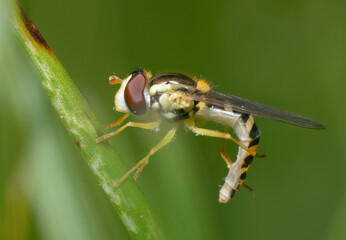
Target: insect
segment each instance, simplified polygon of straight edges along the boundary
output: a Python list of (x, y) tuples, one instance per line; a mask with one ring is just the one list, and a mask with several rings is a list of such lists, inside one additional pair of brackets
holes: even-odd
[[(158, 144), (151, 149), (148, 154), (115, 183), (115, 189), (135, 171), (134, 178), (137, 179), (142, 170), (148, 163), (150, 157), (160, 149), (171, 141), (175, 134), (179, 124), (183, 124), (186, 128), (196, 134), (224, 139), (221, 147), (220, 153), (229, 168), (229, 172), (219, 194), (219, 202), (224, 203), (228, 202), (239, 188), (244, 184), (249, 167), (257, 154), (256, 150), (258, 146), (261, 133), (254, 121), (253, 115), (290, 124), (301, 127), (315, 129), (325, 129), (324, 124), (301, 116), (234, 96), (214, 91), (210, 85), (203, 80), (195, 79), (179, 73), (163, 73), (153, 77), (149, 71), (139, 69), (131, 73), (127, 78), (123, 80), (116, 76), (111, 76), (108, 82), (112, 85), (120, 83), (121, 85), (115, 96), (115, 110), (124, 114), (119, 120), (106, 126), (105, 128), (117, 126), (124, 122), (131, 114), (141, 117), (149, 122), (134, 122), (130, 121), (123, 125), (115, 131), (99, 137), (96, 141), (98, 143), (110, 137), (118, 134), (128, 127), (134, 127), (146, 129), (156, 129), (162, 121), (172, 122), (172, 127)], [(223, 132), (199, 127), (195, 122), (196, 119), (216, 122), (232, 128), (237, 138), (233, 137), (228, 131)], [(224, 148), (225, 139), (233, 140), (239, 146), (236, 161), (232, 162)]]

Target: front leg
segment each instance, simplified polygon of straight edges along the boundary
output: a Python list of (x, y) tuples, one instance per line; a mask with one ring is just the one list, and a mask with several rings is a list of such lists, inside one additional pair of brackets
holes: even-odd
[(126, 128), (129, 127), (135, 127), (149, 130), (157, 128), (161, 122), (140, 123), (142, 122), (128, 122), (121, 127), (115, 131), (104, 135), (96, 139), (96, 143), (99, 143), (109, 138), (118, 134)]

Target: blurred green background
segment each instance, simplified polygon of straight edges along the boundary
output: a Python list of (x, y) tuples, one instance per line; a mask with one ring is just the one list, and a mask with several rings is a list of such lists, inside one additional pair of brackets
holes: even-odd
[[(121, 117), (112, 110), (114, 94), (118, 87), (108, 85), (108, 76), (114, 74), (124, 77), (139, 66), (148, 69), (155, 74), (166, 71), (180, 72), (204, 78), (214, 83), (215, 89), (300, 114), (325, 123), (328, 129), (322, 131), (314, 131), (256, 118), (262, 133), (258, 152), (268, 154), (268, 158), (255, 160), (249, 171), (246, 183), (255, 189), (254, 195), (244, 188), (226, 205), (218, 203), (218, 191), (228, 171), (219, 154), (220, 140), (194, 135), (181, 128), (173, 142), (155, 155), (140, 177), (138, 183), (169, 239), (346, 239), (346, 150), (345, 146), (346, 60), (346, 2), (341, 0), (273, 1), (150, 1), (53, 1), (33, 0), (21, 2), (23, 7), (67, 70), (100, 121), (105, 125)], [(0, 13), (0, 109), (1, 119), (0, 204), (0, 239), (130, 239), (128, 234), (50, 104), (28, 60), (17, 45), (7, 20), (6, 0), (1, 0)], [(159, 133), (131, 128), (110, 140), (130, 168), (164, 135), (164, 126)], [(235, 144), (227, 143), (227, 152), (234, 156), (236, 149)], [(211, 128), (223, 129), (220, 125), (210, 124)]]

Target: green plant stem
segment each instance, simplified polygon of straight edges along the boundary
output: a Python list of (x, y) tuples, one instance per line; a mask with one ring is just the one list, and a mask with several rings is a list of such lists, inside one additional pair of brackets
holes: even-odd
[(107, 141), (97, 144), (94, 139), (103, 134), (99, 123), (65, 70), (52, 51), (29, 19), (18, 6), (13, 6), (11, 14), (12, 25), (17, 38), (27, 54), (35, 69), (40, 74), (42, 86), (47, 93), (52, 104), (83, 155), (102, 188), (117, 211), (129, 233), (133, 239), (162, 239), (163, 237), (161, 230), (146, 201), (133, 180), (126, 181), (120, 188), (114, 189), (112, 186), (126, 171), (124, 164)]

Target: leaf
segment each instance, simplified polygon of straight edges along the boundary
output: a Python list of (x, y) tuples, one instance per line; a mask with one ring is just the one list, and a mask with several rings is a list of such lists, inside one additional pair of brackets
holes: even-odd
[(99, 136), (103, 134), (99, 123), (95, 116), (61, 64), (47, 43), (28, 17), (18, 5), (12, 8), (11, 16), (12, 26), (19, 41), (33, 65), (34, 69), (38, 72), (41, 77), (41, 83), (58, 115), (63, 122), (66, 129), (71, 135), (101, 186), (118, 213), (129, 233), (133, 239), (159, 239), (163, 238), (161, 230), (148, 204), (133, 180), (128, 180), (118, 189), (113, 188), (114, 183), (127, 171), (123, 162), (111, 146), (106, 141), (96, 145), (95, 139)]

